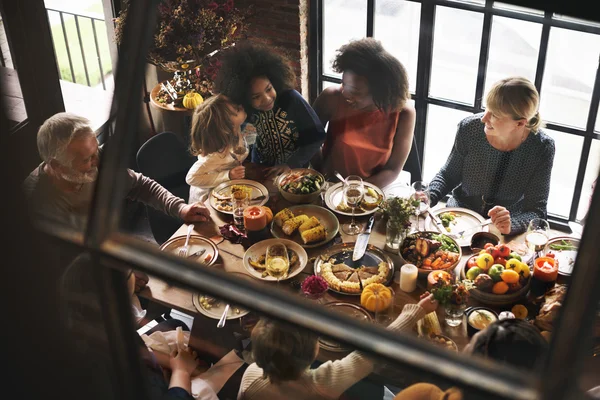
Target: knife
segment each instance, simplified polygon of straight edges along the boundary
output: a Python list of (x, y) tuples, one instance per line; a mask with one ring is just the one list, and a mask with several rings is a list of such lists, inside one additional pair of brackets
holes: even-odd
[(202, 249), (196, 252), (191, 255), (188, 256), (188, 258), (194, 257), (198, 257), (203, 255), (206, 251), (206, 249)]
[(374, 215), (372, 215), (369, 220), (363, 232), (358, 235), (355, 245), (352, 258), (353, 261), (356, 261), (362, 258), (364, 254), (369, 241), (370, 236), (372, 228), (374, 221)]
[(441, 221), (438, 217), (431, 212), (431, 210), (428, 210), (428, 212), (430, 216), (436, 227), (440, 233), (447, 233), (447, 232)]

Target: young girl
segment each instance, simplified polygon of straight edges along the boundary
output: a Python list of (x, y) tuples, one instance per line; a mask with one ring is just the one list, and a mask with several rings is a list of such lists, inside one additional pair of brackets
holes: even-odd
[(245, 168), (241, 165), (248, 154), (248, 150), (243, 154), (234, 154), (234, 149), (244, 142), (240, 127), (247, 117), (246, 113), (241, 105), (234, 105), (225, 95), (216, 95), (209, 98), (196, 108), (192, 119), (191, 134), (191, 143), (190, 150), (192, 154), (198, 156), (198, 159), (190, 169), (186, 177), (186, 182), (191, 186), (189, 200), (190, 204), (197, 201), (212, 188), (228, 180), (241, 179), (245, 178)]

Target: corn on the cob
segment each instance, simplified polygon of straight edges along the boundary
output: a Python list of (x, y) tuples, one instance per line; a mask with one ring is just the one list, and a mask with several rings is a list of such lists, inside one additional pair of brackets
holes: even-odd
[(277, 226), (282, 227), (285, 222), (290, 219), (294, 218), (294, 215), (292, 211), (287, 208), (284, 208), (284, 209), (278, 212), (274, 217), (274, 221)]
[(242, 185), (233, 185), (231, 188), (232, 197), (236, 199), (241, 199), (245, 195), (242, 195), (242, 193), (246, 194), (246, 195), (249, 200), (252, 196), (252, 194), (253, 188)]
[(315, 217), (313, 216), (306, 222), (301, 225), (298, 229), (300, 233), (304, 233), (303, 232), (316, 227), (320, 225), (320, 221)]
[(283, 232), (287, 235), (291, 235), (298, 229), (300, 225), (309, 220), (309, 217), (303, 214), (287, 220), (283, 224), (282, 228)]
[(305, 231), (301, 233), (301, 237), (305, 245), (306, 244), (324, 240), (326, 237), (326, 232), (323, 226), (322, 225), (318, 225), (318, 226), (311, 229)]
[(421, 336), (427, 336), (431, 333), (439, 335), (443, 333), (436, 313), (435, 311), (427, 314), (420, 322), (420, 332), (419, 332)]

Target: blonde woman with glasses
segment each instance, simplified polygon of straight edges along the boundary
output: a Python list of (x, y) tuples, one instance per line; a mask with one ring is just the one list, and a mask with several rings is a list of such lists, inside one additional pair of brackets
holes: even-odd
[(534, 218), (546, 218), (551, 173), (555, 151), (554, 140), (542, 131), (543, 124), (539, 112), (539, 95), (534, 85), (527, 79), (520, 77), (509, 77), (494, 83), (486, 98), (486, 112), (465, 118), (459, 123), (453, 148), (445, 164), (430, 183), (431, 207), (451, 192), (452, 196), (446, 206), (468, 208), (488, 217), (502, 234), (517, 234), (526, 230), (530, 220)]

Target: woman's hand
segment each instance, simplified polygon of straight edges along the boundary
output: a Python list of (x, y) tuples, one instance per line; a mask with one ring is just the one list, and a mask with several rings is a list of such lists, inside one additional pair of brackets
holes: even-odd
[(432, 296), (434, 295), (427, 291), (420, 296), (420, 300), (418, 304), (426, 313), (427, 315), (428, 313), (436, 311), (439, 304), (438, 301)]
[(290, 167), (284, 164), (280, 165), (277, 165), (266, 169), (266, 177), (269, 179), (275, 178), (275, 177), (284, 173), (290, 171)]
[(229, 178), (232, 180), (239, 179), (243, 179), (245, 176), (245, 167), (241, 165), (234, 168), (229, 171)]
[(505, 207), (499, 206), (495, 206), (488, 212), (488, 216), (491, 218), (492, 222), (496, 227), (502, 234), (509, 234), (511, 230), (511, 220), (510, 213)]
[(197, 202), (198, 203), (189, 204), (182, 208), (179, 215), (182, 220), (187, 223), (205, 222), (210, 220), (210, 212), (203, 203)]
[(171, 369), (173, 373), (179, 371), (188, 375), (191, 375), (194, 370), (198, 367), (199, 363), (197, 357), (197, 353), (189, 348), (179, 351), (175, 350), (171, 353), (169, 362)]

